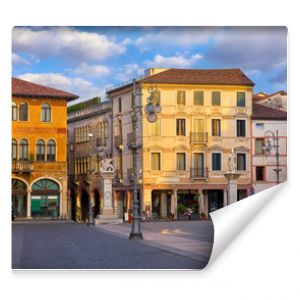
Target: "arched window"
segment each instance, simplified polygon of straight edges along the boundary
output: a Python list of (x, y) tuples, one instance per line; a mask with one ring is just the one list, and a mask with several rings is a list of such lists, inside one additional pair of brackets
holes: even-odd
[(44, 161), (45, 159), (45, 142), (43, 140), (39, 139), (36, 144), (36, 160), (39, 161)]
[(12, 102), (12, 120), (15, 121), (13, 120), (18, 120), (18, 108), (16, 103), (14, 102)]
[(47, 161), (55, 161), (56, 159), (56, 144), (54, 140), (49, 140), (47, 146)]
[(51, 120), (51, 108), (49, 104), (48, 103), (44, 103), (42, 106), (42, 114), (41, 116), (42, 122), (50, 122)]
[(12, 139), (12, 160), (17, 160), (17, 141), (14, 139)]
[(20, 103), (19, 114), (19, 120), (22, 121), (28, 121), (28, 107), (27, 103), (23, 102), (24, 103)]
[(22, 139), (20, 142), (20, 146), (19, 157), (20, 160), (28, 160), (28, 143), (26, 139)]

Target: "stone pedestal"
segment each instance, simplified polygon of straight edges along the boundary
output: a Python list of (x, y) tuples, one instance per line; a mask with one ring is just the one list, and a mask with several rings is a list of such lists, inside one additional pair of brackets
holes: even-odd
[(114, 172), (112, 171), (101, 171), (100, 174), (102, 179), (103, 201), (103, 206), (102, 215), (98, 215), (95, 219), (95, 224), (115, 224), (120, 223), (124, 220), (118, 218), (117, 212), (114, 212), (113, 206), (112, 187), (112, 181), (114, 177)]
[(228, 205), (233, 203), (237, 201), (237, 181), (241, 174), (234, 172), (235, 173), (229, 172), (227, 173), (224, 174), (224, 175), (228, 181), (228, 200), (227, 198)]

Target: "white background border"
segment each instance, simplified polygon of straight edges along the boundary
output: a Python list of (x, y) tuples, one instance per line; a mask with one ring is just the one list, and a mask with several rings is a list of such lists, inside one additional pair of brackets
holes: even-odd
[[(0, 189), (1, 193), (0, 204), (1, 250), (0, 258), (1, 282), (0, 292), (3, 299), (50, 299), (57, 298), (84, 299), (88, 297), (103, 299), (186, 299), (190, 298), (207, 299), (300, 299), (299, 280), (300, 242), (299, 233), (300, 225), (299, 166), (299, 118), (300, 110), (299, 79), (299, 59), (300, 55), (299, 42), (299, 9), (296, 5), (297, 1), (286, 2), (280, 1), (204, 1), (156, 1), (61, 1), (42, 1), (24, 0), (22, 1), (2, 1), (0, 13), (1, 27), (0, 67), (1, 131), (0, 166), (1, 174)], [(120, 272), (24, 272), (16, 274), (10, 270), (11, 243), (10, 230), (10, 189), (10, 132), (11, 28), (15, 25), (258, 25), (287, 25), (289, 32), (289, 183), (257, 216), (254, 220), (234, 241), (209, 268), (203, 271), (169, 272)]]

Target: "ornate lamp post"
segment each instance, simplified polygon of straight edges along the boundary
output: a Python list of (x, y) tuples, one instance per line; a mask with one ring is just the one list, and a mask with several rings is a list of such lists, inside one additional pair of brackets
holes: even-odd
[[(275, 134), (272, 130), (269, 130), (265, 132), (266, 146), (264, 146), (265, 154), (267, 156), (271, 154), (271, 150), (273, 149), (275, 150), (276, 158), (276, 169), (272, 169), (276, 172), (276, 183), (278, 184), (280, 183), (279, 174), (279, 173), (283, 170), (279, 168), (279, 144), (278, 131), (277, 129)], [(272, 142), (271, 140), (272, 138)]]
[[(137, 195), (138, 170), (137, 169), (137, 150), (139, 146), (137, 144), (137, 127), (138, 123), (137, 112), (137, 105), (136, 100), (137, 96), (141, 96), (141, 92), (136, 90), (136, 81), (137, 80), (133, 79), (132, 110), (133, 108), (132, 121), (132, 126), (133, 130), (132, 135), (133, 142), (132, 144), (133, 166), (133, 214), (131, 231), (128, 239), (140, 240), (144, 238), (141, 232), (141, 228), (140, 223), (141, 219), (139, 205), (140, 204)], [(156, 89), (154, 88), (149, 89), (150, 95), (148, 99), (148, 103), (145, 108), (145, 112), (147, 115), (147, 119), (150, 123), (154, 123), (157, 119), (156, 113), (160, 112), (160, 103), (155, 99), (154, 94), (156, 94)]]
[(89, 168), (88, 172), (89, 190), (89, 194), (88, 213), (88, 219), (87, 226), (93, 226), (94, 224), (93, 212), (92, 205), (92, 171), (93, 173), (92, 166), (92, 147), (93, 133), (89, 132), (88, 136), (89, 138)]

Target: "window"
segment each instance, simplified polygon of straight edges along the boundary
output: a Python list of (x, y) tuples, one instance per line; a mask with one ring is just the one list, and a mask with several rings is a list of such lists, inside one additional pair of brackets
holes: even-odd
[(237, 106), (240, 107), (245, 107), (246, 102), (245, 99), (245, 92), (237, 92)]
[(255, 125), (256, 129), (264, 129), (264, 123), (256, 123)]
[(158, 170), (156, 171), (161, 170), (160, 154), (161, 153), (151, 153), (151, 170)]
[(201, 106), (205, 105), (204, 104), (204, 92), (202, 91), (194, 91), (194, 105)]
[(12, 160), (17, 160), (17, 141), (14, 139), (12, 139)]
[(14, 102), (12, 102), (12, 119), (13, 121), (18, 119), (18, 108), (16, 103)]
[(176, 119), (176, 135), (179, 136), (185, 136), (186, 129), (185, 126), (185, 119)]
[(122, 113), (122, 98), (120, 98), (122, 97), (118, 98), (118, 112), (121, 113)]
[(49, 104), (45, 103), (42, 106), (42, 117), (41, 115), (42, 122), (50, 122), (51, 120), (51, 108)]
[(264, 179), (264, 167), (262, 166), (256, 166), (256, 180), (259, 181), (263, 181)]
[(156, 122), (155, 122), (149, 126), (151, 126), (151, 135), (154, 136), (160, 136), (161, 134), (161, 119), (157, 119)]
[(184, 153), (177, 153), (177, 171), (185, 171), (186, 169), (186, 154)]
[(177, 105), (185, 105), (185, 91), (177, 91)]
[(246, 154), (244, 153), (237, 153), (237, 170), (240, 171), (246, 171)]
[(237, 137), (245, 137), (246, 135), (246, 121), (244, 120), (237, 120)]
[(56, 159), (56, 145), (55, 141), (51, 139), (51, 140), (48, 141), (47, 148), (47, 161), (55, 161)]
[(44, 161), (45, 159), (45, 145), (44, 141), (40, 139), (40, 140), (37, 141), (36, 148), (36, 160), (39, 161)]
[(28, 143), (26, 139), (22, 139), (20, 142), (20, 147), (19, 156), (20, 160), (28, 160)]
[(221, 171), (221, 153), (212, 153), (212, 170), (215, 171)]
[(264, 147), (265, 143), (264, 138), (257, 138), (255, 141), (255, 153), (258, 154), (264, 154)]
[(19, 116), (19, 120), (22, 121), (27, 121), (28, 119), (28, 107), (27, 103), (21, 103), (20, 105)]
[(221, 104), (221, 93), (218, 91), (213, 91), (212, 94), (212, 106), (220, 106)]
[(221, 136), (221, 120), (219, 119), (212, 119), (212, 136)]

